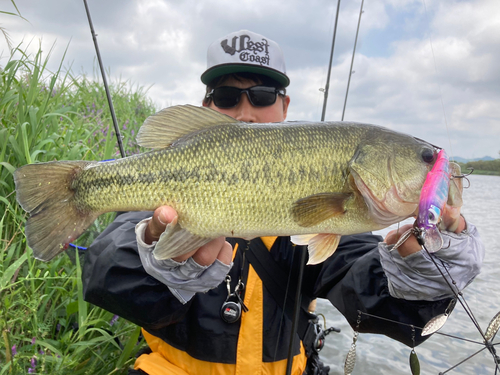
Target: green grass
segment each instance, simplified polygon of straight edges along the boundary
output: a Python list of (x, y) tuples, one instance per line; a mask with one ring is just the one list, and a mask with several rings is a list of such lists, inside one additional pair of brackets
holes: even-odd
[[(99, 81), (83, 76), (75, 76), (69, 71), (63, 72), (61, 60), (58, 71), (50, 72), (46, 69), (51, 54), (43, 56), (41, 50), (34, 55), (28, 55), (18, 46), (6, 64), (0, 67), (0, 328), (0, 374), (125, 374), (141, 344), (138, 344), (139, 329), (134, 325), (84, 301), (82, 291), (80, 258), (70, 254), (59, 256), (47, 263), (35, 260), (24, 238), (25, 212), (17, 205), (12, 172), (23, 164), (59, 160), (102, 160), (119, 157), (116, 141), (104, 89)], [(156, 111), (142, 87), (134, 87), (128, 82), (111, 83), (113, 101), (127, 156), (140, 151), (135, 141), (135, 135), (146, 117)], [(114, 215), (102, 215), (79, 240), (79, 244), (85, 246), (112, 220)]]
[(466, 171), (471, 168), (473, 169), (473, 174), (480, 175), (500, 175), (500, 159), (496, 159), (492, 160), (486, 160), (488, 161), (483, 160), (464, 163), (458, 163), (463, 171)]
[(480, 175), (495, 175), (500, 176), (500, 172), (499, 171), (481, 170), (475, 170), (474, 169), (473, 174)]

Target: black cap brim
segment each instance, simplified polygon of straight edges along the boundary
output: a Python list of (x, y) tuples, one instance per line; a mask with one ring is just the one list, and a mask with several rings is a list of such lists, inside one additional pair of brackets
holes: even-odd
[(247, 64), (236, 64), (232, 63), (228, 64), (217, 65), (211, 68), (206, 70), (201, 76), (201, 80), (206, 86), (215, 79), (223, 75), (235, 73), (241, 73), (246, 72), (259, 74), (264, 75), (273, 79), (280, 83), (283, 87), (287, 87), (290, 83), (290, 79), (286, 75), (282, 73), (277, 70), (267, 67), (263, 67)]

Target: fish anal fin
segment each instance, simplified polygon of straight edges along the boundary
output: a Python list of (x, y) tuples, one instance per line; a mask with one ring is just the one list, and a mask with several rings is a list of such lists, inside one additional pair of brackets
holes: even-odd
[(334, 253), (338, 246), (341, 236), (337, 234), (317, 234), (312, 237), (308, 242), (308, 248), (309, 256), (308, 265), (312, 265), (320, 263), (324, 261)]
[(341, 215), (345, 212), (345, 203), (352, 195), (352, 193), (319, 193), (297, 200), (292, 206), (292, 214), (295, 221), (302, 227), (310, 227), (318, 224), (333, 217)]
[(219, 125), (235, 123), (240, 122), (233, 118), (206, 107), (200, 107), (189, 105), (180, 105), (166, 108), (147, 118), (139, 130), (137, 137), (137, 141), (140, 146), (155, 149), (160, 149), (168, 147), (177, 140), (191, 133)]
[(300, 245), (305, 246), (303, 245), (308, 245), (309, 243), (312, 239), (313, 238), (319, 234), (307, 234), (305, 235), (295, 235), (291, 236), (291, 242), (295, 244), (296, 245)]
[(190, 252), (199, 248), (212, 240), (214, 238), (207, 238), (194, 235), (184, 228), (179, 225), (176, 218), (169, 224), (168, 224), (165, 230), (160, 237), (153, 252), (154, 257), (159, 260), (170, 259)]

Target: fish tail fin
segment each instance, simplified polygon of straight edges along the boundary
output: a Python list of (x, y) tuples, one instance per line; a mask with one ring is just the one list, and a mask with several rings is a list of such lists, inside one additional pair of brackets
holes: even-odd
[(73, 182), (87, 165), (93, 163), (86, 161), (61, 161), (26, 165), (17, 169), (14, 173), (14, 178), (16, 189), (16, 198), (21, 207), (30, 214), (25, 227), (25, 233), (28, 245), (32, 248), (35, 258), (44, 261), (48, 261), (63, 251), (90, 226), (99, 214), (77, 207), (74, 197), (76, 191), (73, 186)]

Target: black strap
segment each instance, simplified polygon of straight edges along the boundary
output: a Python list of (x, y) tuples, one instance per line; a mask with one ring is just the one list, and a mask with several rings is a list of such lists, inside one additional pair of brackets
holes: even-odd
[[(284, 272), (274, 259), (265, 245), (260, 238), (256, 238), (250, 243), (246, 252), (247, 257), (268, 291), (279, 306), (280, 306), (289, 320), (293, 321), (293, 312), (295, 304), (295, 299), (296, 285), (292, 282), (297, 279), (291, 278), (290, 287), (287, 293), (286, 287), (289, 283), (289, 275)], [(315, 315), (307, 312), (307, 306), (305, 306), (308, 302), (301, 298), (302, 303), (298, 325), (297, 332), (300, 338), (303, 339), (307, 330), (309, 324), (309, 320), (314, 319)], [(294, 256), (294, 263), (300, 262), (300, 256)]]

